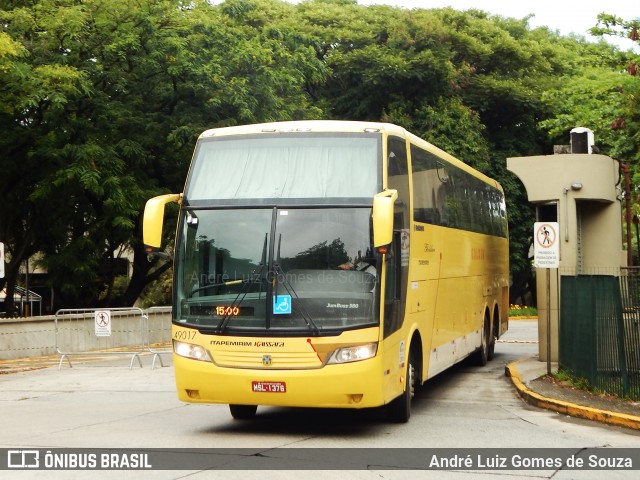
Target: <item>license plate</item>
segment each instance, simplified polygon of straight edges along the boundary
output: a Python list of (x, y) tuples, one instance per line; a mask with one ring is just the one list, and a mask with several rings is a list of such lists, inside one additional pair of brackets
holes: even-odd
[(274, 382), (252, 381), (252, 391), (258, 393), (286, 393), (286, 386), (285, 382)]

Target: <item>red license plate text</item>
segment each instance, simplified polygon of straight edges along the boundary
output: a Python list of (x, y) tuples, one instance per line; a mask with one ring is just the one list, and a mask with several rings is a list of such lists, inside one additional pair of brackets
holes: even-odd
[(285, 382), (274, 382), (252, 381), (252, 391), (258, 393), (286, 393), (286, 386)]

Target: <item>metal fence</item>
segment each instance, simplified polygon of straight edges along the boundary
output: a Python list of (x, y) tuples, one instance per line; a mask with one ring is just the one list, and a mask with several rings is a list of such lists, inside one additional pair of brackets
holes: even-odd
[(125, 355), (131, 357), (129, 365), (132, 369), (135, 361), (142, 367), (141, 354), (153, 354), (152, 369), (158, 359), (163, 367), (162, 355), (172, 353), (169, 347), (171, 326), (167, 318), (168, 307), (155, 307), (144, 311), (139, 308), (81, 309), (63, 309), (55, 313), (55, 348), (60, 357), (58, 368), (60, 369), (65, 359), (71, 367), (71, 357), (76, 356), (94, 356)]
[(640, 401), (640, 277), (637, 270), (623, 269), (615, 275), (589, 275), (561, 276), (561, 301), (559, 335), (559, 366), (576, 377), (584, 379), (592, 387), (605, 392)]
[(165, 366), (161, 356), (172, 354), (171, 341), (171, 322), (166, 320), (168, 314), (170, 319), (171, 307), (151, 307), (145, 311), (144, 316), (146, 320), (146, 325), (147, 339), (146, 343), (148, 351), (153, 354), (152, 369), (154, 369), (157, 361), (159, 361), (161, 366)]

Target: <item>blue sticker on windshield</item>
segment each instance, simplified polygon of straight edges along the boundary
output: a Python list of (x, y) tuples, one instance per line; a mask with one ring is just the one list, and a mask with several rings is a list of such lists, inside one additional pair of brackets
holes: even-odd
[(278, 295), (273, 297), (273, 314), (291, 314), (291, 295)]

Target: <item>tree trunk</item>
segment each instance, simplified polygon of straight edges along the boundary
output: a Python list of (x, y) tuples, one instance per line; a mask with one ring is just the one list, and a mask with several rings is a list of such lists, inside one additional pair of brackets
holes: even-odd
[(153, 257), (150, 261), (142, 243), (139, 243), (134, 246), (133, 272), (128, 287), (118, 303), (122, 306), (128, 307), (133, 306), (147, 285), (156, 280), (172, 266), (172, 261), (167, 259), (162, 259), (158, 257)]

